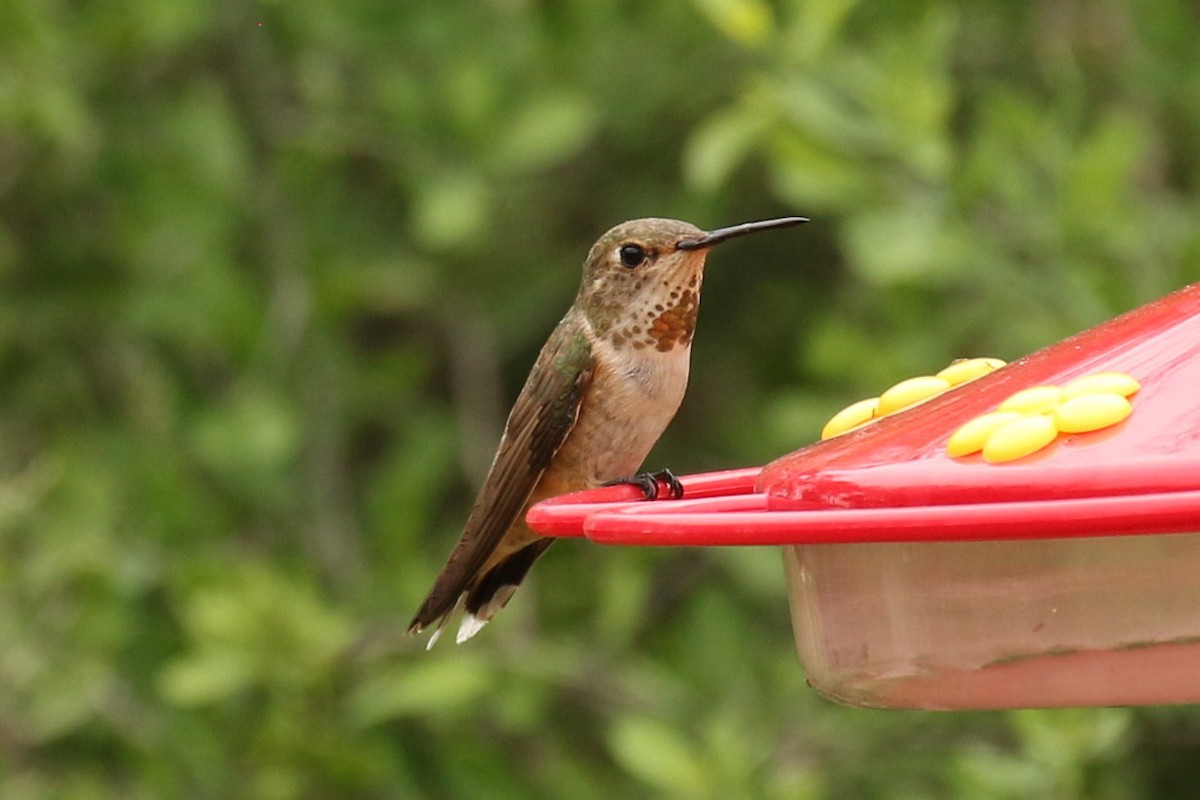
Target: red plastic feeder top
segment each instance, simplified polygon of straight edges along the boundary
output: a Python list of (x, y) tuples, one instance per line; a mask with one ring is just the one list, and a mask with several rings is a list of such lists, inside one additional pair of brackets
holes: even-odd
[[(685, 498), (677, 501), (638, 502), (635, 488), (613, 487), (548, 500), (531, 508), (527, 522), (545, 536), (584, 536), (600, 543), (636, 545), (785, 545), (797, 640), (812, 684), (845, 703), (887, 707), (964, 708), (1200, 701), (1200, 536), (1167, 536), (1200, 530), (1200, 284), (1195, 284), (902, 411), (788, 454), (765, 467), (684, 477)], [(1110, 372), (1136, 381), (1117, 398), (1066, 405), (1081, 378)], [(1008, 426), (1014, 446), (989, 438), (982, 454), (957, 445), (967, 424), (986, 427)], [(1078, 406), (1121, 409), (1114, 424), (1078, 425), (1070, 412)], [(1052, 396), (1049, 404), (1020, 407), (1018, 396)]]

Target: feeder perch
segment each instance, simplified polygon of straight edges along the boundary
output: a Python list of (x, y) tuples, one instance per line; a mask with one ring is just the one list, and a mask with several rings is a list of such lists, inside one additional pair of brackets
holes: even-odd
[[(1126, 705), (1200, 702), (1200, 282), (928, 399), (755, 468), (684, 477), (685, 498), (642, 503), (632, 487), (610, 487), (547, 500), (532, 507), (526, 519), (535, 530), (549, 536), (583, 536), (604, 544), (675, 546), (782, 546), (796, 644), (810, 684), (832, 700), (863, 707), (949, 709)], [(947, 444), (964, 426), (998, 410), (1016, 394), (1049, 386), (1050, 404), (1017, 409), (1024, 426), (1041, 432), (1002, 457)], [(1100, 424), (1058, 420), (1071, 391), (1107, 380), (1111, 399), (1081, 404), (1109, 408)]]

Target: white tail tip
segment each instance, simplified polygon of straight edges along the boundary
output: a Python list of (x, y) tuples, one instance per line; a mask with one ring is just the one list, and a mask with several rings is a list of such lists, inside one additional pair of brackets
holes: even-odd
[(463, 618), (460, 624), (455, 638), (457, 644), (462, 644), (474, 636), (487, 624), (487, 620), (478, 617), (473, 614), (466, 614)]

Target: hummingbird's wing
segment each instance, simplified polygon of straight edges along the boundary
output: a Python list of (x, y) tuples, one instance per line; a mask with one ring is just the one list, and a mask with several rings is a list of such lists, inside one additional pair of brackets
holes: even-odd
[[(510, 414), (496, 456), (477, 497), (460, 539), (409, 627), (409, 633), (419, 632), (434, 620), (445, 617), (453, 611), (460, 597), (470, 586), (513, 524), (551, 460), (575, 425), (580, 405), (593, 376), (594, 360), (590, 344), (583, 331), (552, 336), (543, 349)], [(569, 322), (563, 321), (567, 331), (571, 330)]]

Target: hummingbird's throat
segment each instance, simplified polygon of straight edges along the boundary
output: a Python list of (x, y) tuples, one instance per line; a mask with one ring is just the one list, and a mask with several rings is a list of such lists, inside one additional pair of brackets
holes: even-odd
[(668, 352), (678, 346), (687, 347), (692, 342), (698, 313), (700, 289), (700, 276), (692, 275), (686, 285), (673, 285), (665, 281), (661, 293), (635, 310), (624, 324), (614, 325), (608, 337), (615, 349), (631, 348), (635, 350), (651, 349), (661, 352)]

